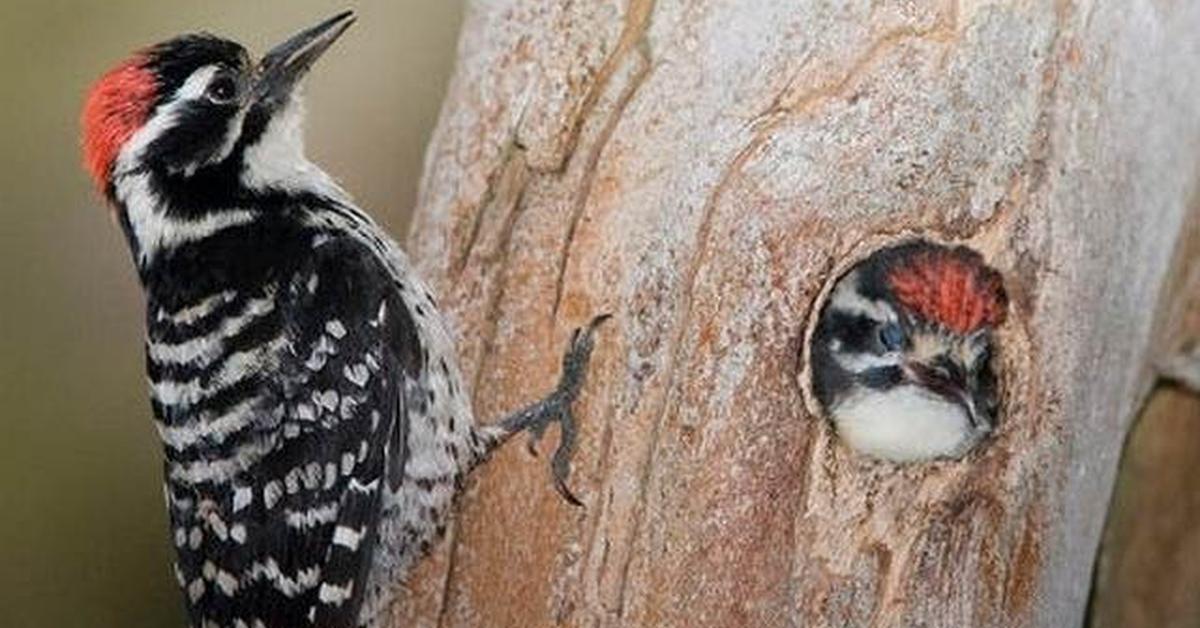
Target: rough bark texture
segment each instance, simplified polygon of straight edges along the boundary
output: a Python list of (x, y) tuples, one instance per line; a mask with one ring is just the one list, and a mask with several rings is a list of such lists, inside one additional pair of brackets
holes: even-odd
[[(418, 571), (397, 611), (397, 625), (1078, 626), (1124, 433), (1154, 378), (1154, 360), (1180, 342), (1185, 317), (1173, 295), (1200, 286), (1178, 244), (1199, 199), (1200, 5), (1194, 2), (880, 2), (479, 0), (469, 6), (454, 77), (430, 149), (409, 248), (453, 319), (480, 417), (493, 418), (547, 391), (570, 331), (596, 313), (611, 312), (579, 410), (583, 433), (571, 480), (587, 508), (571, 509), (554, 494), (545, 462), (512, 445), (476, 476), (447, 539)], [(971, 244), (1003, 272), (1014, 304), (1002, 333), (1003, 426), (989, 446), (961, 461), (899, 467), (856, 458), (807, 407), (801, 347), (823, 292), (839, 270), (875, 246), (912, 233)]]

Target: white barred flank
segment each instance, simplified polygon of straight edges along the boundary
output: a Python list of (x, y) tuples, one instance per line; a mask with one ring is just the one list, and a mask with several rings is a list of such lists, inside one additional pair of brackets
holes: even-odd
[(230, 480), (238, 473), (247, 469), (258, 461), (267, 453), (274, 449), (276, 445), (274, 438), (255, 439), (239, 448), (227, 458), (203, 459), (187, 463), (169, 462), (168, 476), (173, 480), (188, 484), (196, 484), (206, 482), (225, 482)]
[(157, 321), (168, 322), (177, 326), (185, 326), (192, 325), (204, 319), (215, 311), (218, 307), (234, 300), (238, 294), (236, 290), (226, 290), (207, 296), (192, 304), (171, 312), (160, 308), (156, 314)]
[(160, 437), (164, 445), (178, 451), (184, 450), (197, 444), (202, 440), (208, 440), (218, 445), (222, 444), (228, 436), (243, 429), (253, 421), (261, 401), (258, 397), (251, 397), (237, 403), (215, 418), (202, 416), (177, 425), (167, 425), (156, 422)]
[(151, 383), (151, 395), (161, 404), (171, 406), (195, 404), (220, 392), (240, 382), (249, 375), (272, 366), (274, 358), (272, 354), (286, 346), (288, 338), (280, 336), (265, 344), (248, 350), (231, 354), (223, 360), (219, 370), (211, 377), (199, 375), (184, 381), (164, 379)]
[[(244, 308), (239, 314), (228, 317), (218, 328), (207, 334), (176, 343), (170, 343), (151, 340), (147, 342), (148, 355), (151, 360), (160, 365), (185, 364), (201, 367), (207, 366), (222, 355), (225, 342), (261, 317), (271, 313), (275, 307), (274, 291), (267, 291), (266, 296), (248, 300)], [(220, 294), (210, 298), (222, 297)]]

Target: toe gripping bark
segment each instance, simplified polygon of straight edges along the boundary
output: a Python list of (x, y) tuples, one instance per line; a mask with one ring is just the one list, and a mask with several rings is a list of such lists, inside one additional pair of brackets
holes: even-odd
[(582, 506), (582, 502), (570, 491), (566, 482), (570, 469), (570, 460), (574, 452), (577, 430), (572, 411), (572, 405), (584, 385), (594, 343), (594, 333), (598, 326), (611, 317), (607, 313), (594, 318), (586, 327), (575, 329), (569, 346), (562, 359), (562, 371), (556, 389), (543, 399), (521, 410), (501, 422), (502, 426), (512, 434), (526, 429), (529, 433), (528, 449), (536, 456), (535, 447), (551, 422), (557, 421), (560, 425), (560, 442), (551, 459), (551, 470), (557, 490), (564, 499), (575, 506)]

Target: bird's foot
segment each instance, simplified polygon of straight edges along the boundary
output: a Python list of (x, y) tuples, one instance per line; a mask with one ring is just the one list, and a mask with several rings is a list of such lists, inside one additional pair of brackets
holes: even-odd
[(570, 461), (574, 452), (577, 429), (572, 411), (572, 405), (584, 385), (594, 343), (593, 335), (597, 327), (609, 318), (609, 313), (595, 317), (586, 327), (575, 329), (569, 348), (562, 358), (562, 370), (557, 387), (547, 398), (538, 404), (536, 411), (527, 415), (527, 423), (521, 427), (529, 431), (528, 449), (535, 455), (537, 444), (551, 423), (557, 421), (560, 426), (560, 442), (551, 459), (551, 470), (557, 490), (566, 501), (577, 506), (583, 505), (569, 489), (566, 482), (570, 468)]

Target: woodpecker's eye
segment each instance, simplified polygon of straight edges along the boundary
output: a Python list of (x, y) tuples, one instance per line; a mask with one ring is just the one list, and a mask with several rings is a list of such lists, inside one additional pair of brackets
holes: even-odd
[(226, 74), (215, 78), (209, 85), (204, 95), (212, 102), (218, 104), (226, 104), (233, 101), (236, 98), (238, 89), (236, 80)]
[(881, 327), (879, 331), (879, 343), (888, 352), (897, 351), (902, 348), (904, 340), (904, 335), (903, 331), (898, 323), (892, 322)]

